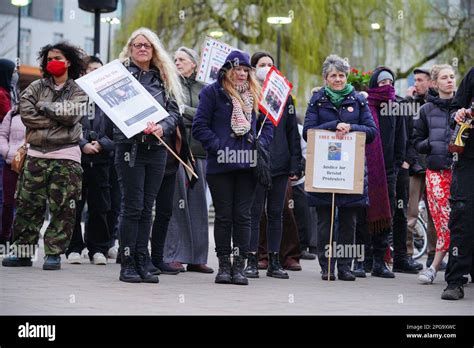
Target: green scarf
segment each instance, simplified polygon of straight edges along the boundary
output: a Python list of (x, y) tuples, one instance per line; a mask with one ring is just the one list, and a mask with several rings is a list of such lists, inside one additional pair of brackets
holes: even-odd
[(338, 108), (339, 108), (346, 96), (350, 94), (353, 91), (354, 87), (349, 83), (347, 83), (343, 89), (338, 91), (334, 90), (327, 86), (325, 88), (325, 92), (328, 97), (332, 103), (333, 104)]

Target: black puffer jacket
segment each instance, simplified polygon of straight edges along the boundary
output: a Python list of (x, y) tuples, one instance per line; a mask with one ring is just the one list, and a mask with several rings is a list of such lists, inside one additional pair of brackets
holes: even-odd
[[(277, 127), (274, 128), (273, 139), (270, 145), (271, 171), (272, 176), (286, 175), (291, 176), (296, 175), (300, 177), (303, 169), (301, 147), (301, 139), (298, 130), (294, 103), (291, 95), (290, 95), (287, 102), (279, 123)], [(259, 127), (264, 116), (260, 114), (259, 121)], [(257, 133), (259, 128), (258, 126)]]
[(452, 159), (448, 151), (448, 146), (452, 131), (449, 126), (450, 113), (452, 110), (452, 99), (442, 99), (439, 97), (435, 97), (428, 95), (426, 104), (421, 107), (419, 114), (419, 118), (414, 121), (414, 142), (416, 150), (421, 153), (427, 154), (427, 168), (431, 170), (438, 170), (450, 168), (452, 163)]

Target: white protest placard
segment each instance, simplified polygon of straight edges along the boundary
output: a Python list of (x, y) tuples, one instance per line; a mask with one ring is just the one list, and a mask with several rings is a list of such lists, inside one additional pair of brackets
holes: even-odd
[(147, 122), (151, 121), (156, 122), (160, 121), (170, 115), (136, 79), (123, 65), (119, 60), (115, 60), (100, 68), (76, 80), (77, 83), (88, 95), (104, 112), (125, 135), (129, 138), (142, 131), (147, 127)]
[(275, 127), (276, 127), (281, 119), (285, 106), (293, 86), (281, 73), (275, 66), (272, 66), (266, 77), (263, 85), (259, 103), (259, 109), (271, 120)]
[(208, 84), (215, 82), (218, 78), (218, 73), (220, 69), (224, 63), (226, 58), (231, 51), (237, 50), (237, 49), (227, 44), (213, 38), (208, 35), (203, 45), (200, 63), (198, 72), (197, 76), (197, 80), (201, 81)]
[(361, 132), (349, 132), (341, 139), (337, 139), (335, 132), (324, 130), (312, 129), (307, 132), (308, 143), (307, 152), (306, 173), (305, 190), (309, 192), (327, 192), (353, 194), (363, 194), (364, 180), (365, 146), (365, 133)]

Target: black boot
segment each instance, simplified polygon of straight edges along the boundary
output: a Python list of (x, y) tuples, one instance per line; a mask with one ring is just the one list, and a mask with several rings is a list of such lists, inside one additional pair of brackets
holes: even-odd
[(257, 259), (257, 255), (252, 253), (248, 253), (247, 256), (247, 266), (244, 272), (247, 278), (259, 278), (259, 274), (257, 264), (258, 264)]
[(394, 259), (393, 268), (393, 272), (415, 274), (419, 273), (417, 266), (410, 263), (408, 257), (403, 258), (399, 259)]
[(383, 259), (383, 257), (378, 257), (374, 256), (373, 261), (373, 265), (371, 275), (375, 277), (388, 278), (395, 278), (395, 274), (390, 271), (387, 267)]
[(373, 262), (373, 258), (371, 255), (370, 257), (366, 257), (363, 262), (363, 266), (366, 273), (370, 273), (372, 272)]
[(245, 259), (243, 256), (239, 255), (234, 255), (233, 259), (232, 272), (231, 270), (232, 278), (232, 283), (238, 285), (248, 285), (248, 280), (244, 273), (245, 263)]
[(350, 267), (350, 262), (349, 264), (345, 264), (339, 265), (339, 262), (338, 264), (338, 278), (339, 280), (348, 281), (355, 281), (356, 279), (355, 275), (351, 272)]
[(141, 278), (142, 282), (149, 283), (159, 283), (159, 279), (158, 276), (151, 274), (148, 269), (148, 260), (149, 260), (147, 252), (143, 253), (144, 252), (137, 252), (136, 257), (136, 264), (137, 272)]
[(269, 257), (269, 263), (267, 271), (267, 276), (282, 279), (289, 279), (289, 275), (282, 268), (279, 259), (279, 253), (271, 252), (272, 253), (268, 253)]
[(360, 278), (364, 278), (366, 277), (366, 273), (364, 267), (364, 262), (356, 261), (355, 259), (352, 272), (354, 276)]
[(222, 284), (230, 284), (232, 281), (231, 269), (232, 267), (230, 257), (230, 255), (223, 255), (218, 257), (219, 265), (218, 273), (217, 274), (215, 279), (215, 283)]
[(127, 256), (123, 253), (121, 253), (121, 268), (119, 280), (125, 282), (134, 283), (138, 283), (142, 282), (141, 278), (137, 272), (136, 269), (135, 264), (134, 255), (129, 255)]

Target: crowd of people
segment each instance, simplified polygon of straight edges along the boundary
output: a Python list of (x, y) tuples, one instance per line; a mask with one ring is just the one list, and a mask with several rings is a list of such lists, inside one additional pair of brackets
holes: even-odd
[[(468, 178), (474, 170), (474, 136), (467, 138), (462, 152), (450, 152), (449, 147), (454, 128), (472, 114), (474, 67), (457, 88), (455, 68), (446, 64), (413, 70), (415, 83), (402, 98), (395, 93), (396, 74), (389, 67), (381, 66), (374, 69), (366, 91), (358, 91), (348, 81), (350, 63), (336, 55), (328, 55), (322, 66), (323, 87), (314, 88), (304, 118), (297, 119), (294, 97), (286, 99), (280, 122), (275, 126), (259, 110), (259, 100), (263, 83), (275, 60), (268, 52), (258, 51), (251, 56), (243, 51), (230, 51), (213, 84), (206, 85), (195, 78), (200, 56), (192, 48), (180, 47), (171, 58), (155, 33), (145, 27), (132, 32), (119, 57), (124, 66), (170, 115), (157, 123), (149, 122), (142, 132), (129, 139), (86, 94), (76, 83), (76, 79), (102, 66), (99, 57), (85, 57), (83, 50), (66, 42), (43, 46), (38, 57), (43, 76), (18, 94), (16, 64), (5, 59), (0, 59), (0, 150), (3, 160), (3, 205), (0, 241), (15, 250), (1, 261), (4, 267), (32, 266), (32, 255), (21, 254), (19, 245), (37, 246), (44, 221), (49, 220), (44, 235), (44, 270), (60, 270), (62, 253), (70, 264), (81, 264), (85, 247), (91, 263), (106, 266), (108, 257), (121, 264), (119, 280), (131, 283), (159, 283), (159, 274), (176, 275), (184, 271), (210, 274), (215, 271), (207, 265), (209, 248), (208, 189), (215, 209), (214, 237), (219, 266), (214, 283), (248, 285), (248, 278), (259, 278), (259, 270), (265, 269), (267, 277), (290, 279), (288, 272), (301, 270), (300, 259), (319, 260), (322, 280), (338, 280), (351, 281), (368, 276), (394, 279), (397, 272), (415, 274), (422, 284), (433, 284), (439, 272), (444, 271), (447, 285), (442, 294), (442, 299), (457, 300), (464, 297), (463, 287), (473, 275), (473, 224), (470, 208), (474, 206), (474, 192)], [(365, 162), (363, 194), (350, 194), (304, 192), (306, 141), (310, 129), (330, 130), (340, 139), (350, 132), (365, 132)], [(414, 259), (413, 237), (418, 215), (418, 205), (423, 199), (428, 207), (428, 257), (426, 268)], [(338, 246), (362, 246), (363, 255), (329, 255), (327, 251), (333, 222), (332, 205), (336, 207), (334, 240)], [(263, 149), (270, 154), (269, 168), (261, 168), (252, 155), (241, 161), (230, 160), (226, 155), (243, 152), (253, 153)], [(26, 159), (18, 175), (10, 165), (23, 143), (28, 144)], [(198, 178), (190, 176), (178, 159), (191, 165)], [(263, 182), (260, 170), (268, 170), (272, 182)], [(74, 112), (65, 112), (64, 103), (75, 105)], [(401, 115), (390, 110), (415, 110)]]

